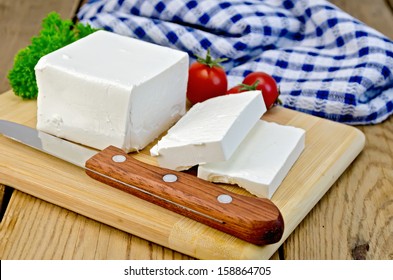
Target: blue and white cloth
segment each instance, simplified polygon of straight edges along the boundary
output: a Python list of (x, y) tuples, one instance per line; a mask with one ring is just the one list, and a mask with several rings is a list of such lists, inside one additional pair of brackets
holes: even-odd
[(230, 1), (208, 0), (195, 1), (191, 0), (91, 0), (80, 8), (78, 16), (82, 22), (120, 34), (189, 52), (192, 63), (195, 54), (204, 56), (208, 47), (211, 49), (212, 56), (216, 58), (223, 57), (230, 58), (223, 65), (228, 75), (229, 87), (240, 83), (245, 75), (253, 71), (263, 71), (272, 75), (279, 84), (283, 106), (325, 118), (349, 124), (368, 124), (381, 122), (389, 117), (393, 112), (393, 42), (380, 33), (357, 20), (325, 0), (234, 0)]

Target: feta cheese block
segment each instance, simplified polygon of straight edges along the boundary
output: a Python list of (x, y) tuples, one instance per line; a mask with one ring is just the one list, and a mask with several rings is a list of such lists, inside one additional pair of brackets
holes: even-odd
[(198, 166), (198, 177), (210, 181), (218, 183), (236, 184), (253, 194), (259, 197), (271, 198), (285, 177), (304, 149), (305, 145), (305, 130), (289, 126), (285, 126), (270, 122), (260, 120), (241, 144), (231, 158), (228, 161), (203, 164)]
[(215, 97), (194, 105), (168, 132), (150, 151), (152, 156), (157, 157), (157, 161), (159, 166), (175, 170), (185, 170), (195, 165), (210, 162), (224, 161), (230, 158), (241, 142), (246, 136), (255, 124), (267, 110), (260, 91), (250, 91), (239, 94), (234, 94)]
[(37, 129), (57, 136), (101, 150), (111, 144), (128, 152), (142, 149), (158, 137), (186, 113), (186, 91), (188, 76), (189, 57), (187, 53), (156, 45), (105, 31), (98, 31), (41, 58), (35, 68), (36, 77), (39, 91), (38, 96)]

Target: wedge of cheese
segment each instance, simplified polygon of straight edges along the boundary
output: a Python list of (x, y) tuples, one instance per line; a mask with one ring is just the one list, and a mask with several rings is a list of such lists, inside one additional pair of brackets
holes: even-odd
[(142, 149), (175, 123), (185, 112), (189, 59), (187, 53), (156, 45), (105, 31), (98, 31), (90, 35), (41, 58), (35, 68), (36, 76), (39, 92), (38, 96), (37, 127), (41, 131), (98, 149), (103, 149), (110, 145), (117, 146), (127, 152)]
[(156, 157), (159, 166), (175, 170), (184, 170), (196, 165), (211, 162), (224, 161), (229, 159), (246, 136), (266, 111), (266, 108), (260, 91), (250, 91), (239, 94), (235, 94), (216, 97), (194, 105), (168, 132), (150, 151), (152, 156)]
[(198, 166), (198, 177), (209, 181), (218, 183), (237, 184), (256, 196), (261, 197), (271, 198), (287, 174), (302, 152), (305, 146), (305, 130), (289, 126), (285, 126), (260, 120), (245, 139), (230, 159), (226, 161), (203, 164)]

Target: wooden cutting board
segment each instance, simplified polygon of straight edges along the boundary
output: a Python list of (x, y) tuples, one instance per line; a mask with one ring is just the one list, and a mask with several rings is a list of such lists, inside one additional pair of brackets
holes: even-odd
[[(365, 137), (358, 129), (277, 106), (262, 117), (265, 120), (306, 129), (306, 148), (274, 195), (272, 200), (281, 210), (285, 223), (285, 232), (279, 243), (265, 246), (257, 246), (238, 239), (226, 234), (100, 183), (87, 176), (82, 169), (13, 141), (0, 135), (0, 183), (14, 188), (111, 226), (196, 258), (205, 259), (268, 259), (274, 253), (362, 150), (365, 143)], [(36, 101), (23, 101), (10, 91), (0, 95), (0, 118), (34, 127), (36, 123)], [(137, 159), (152, 164), (157, 164), (148, 154), (150, 145), (142, 152), (133, 154)], [(221, 186), (234, 192), (249, 195), (247, 192), (235, 186)]]

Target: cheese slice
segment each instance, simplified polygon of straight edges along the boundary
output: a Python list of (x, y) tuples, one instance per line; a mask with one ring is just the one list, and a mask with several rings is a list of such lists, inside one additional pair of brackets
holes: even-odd
[(260, 120), (241, 144), (231, 158), (228, 161), (203, 164), (198, 167), (198, 177), (213, 182), (219, 183), (236, 184), (253, 194), (259, 197), (271, 198), (287, 174), (302, 152), (305, 146), (305, 130), (289, 126), (285, 126)]
[(39, 92), (38, 96), (37, 129), (51, 134), (98, 149), (103, 149), (110, 145), (117, 146), (127, 152), (142, 149), (175, 123), (186, 112), (186, 90), (188, 75), (189, 58), (187, 53), (156, 45), (105, 31), (98, 31), (92, 34), (41, 58), (35, 68), (36, 76)]
[(168, 132), (150, 151), (152, 156), (157, 157), (157, 161), (159, 166), (175, 170), (184, 170), (202, 163), (222, 161), (229, 159), (242, 141), (262, 115), (267, 111), (260, 91), (250, 91), (239, 94), (226, 95), (213, 98), (200, 103), (195, 104)]

